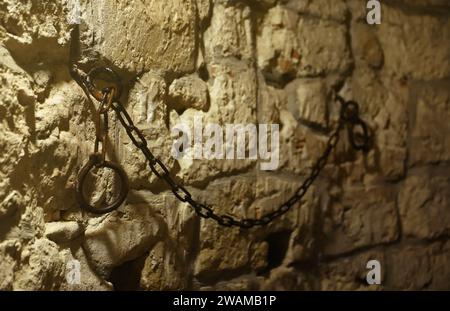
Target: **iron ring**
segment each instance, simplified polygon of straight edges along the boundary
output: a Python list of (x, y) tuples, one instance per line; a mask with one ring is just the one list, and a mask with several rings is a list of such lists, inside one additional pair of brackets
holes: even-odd
[[(76, 187), (76, 196), (81, 208), (89, 212), (96, 214), (104, 214), (112, 211), (118, 208), (125, 200), (129, 191), (129, 186), (128, 179), (126, 174), (120, 166), (114, 163), (107, 161), (102, 161), (100, 154), (94, 154), (90, 156), (88, 161), (79, 172)], [(105, 205), (101, 207), (95, 207), (90, 204), (85, 197), (83, 193), (83, 187), (89, 172), (95, 167), (100, 168), (109, 168), (113, 170), (119, 177), (121, 182), (120, 191), (118, 197), (111, 203)]]

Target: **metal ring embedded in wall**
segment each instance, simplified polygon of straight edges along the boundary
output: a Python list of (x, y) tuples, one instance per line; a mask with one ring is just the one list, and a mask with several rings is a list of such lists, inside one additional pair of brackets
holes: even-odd
[(87, 81), (92, 87), (90, 90), (91, 94), (99, 101), (102, 101), (104, 93), (103, 90), (98, 89), (95, 83), (96, 78), (102, 73), (109, 77), (114, 85), (115, 92), (113, 100), (117, 100), (121, 96), (122, 88), (121, 82), (119, 77), (115, 71), (108, 67), (94, 67), (87, 75)]
[[(362, 120), (358, 119), (348, 124), (348, 134), (350, 142), (350, 143), (354, 149), (359, 150), (366, 152), (370, 149), (370, 139), (368, 129), (366, 125)], [(363, 133), (359, 133), (355, 132), (355, 128), (357, 128), (359, 126)]]
[[(100, 154), (94, 154), (90, 156), (90, 157), (88, 162), (84, 165), (79, 174), (77, 183), (76, 188), (76, 196), (79, 203), (82, 208), (87, 211), (96, 214), (102, 214), (110, 212), (116, 209), (123, 203), (127, 196), (129, 189), (128, 179), (125, 173), (122, 168), (118, 165), (114, 163), (107, 161), (102, 161)], [(87, 175), (94, 167), (101, 168), (109, 168), (113, 170), (119, 176), (120, 180), (120, 190), (118, 196), (112, 203), (99, 207), (95, 207), (91, 205), (85, 197), (83, 193), (83, 187), (86, 180)]]

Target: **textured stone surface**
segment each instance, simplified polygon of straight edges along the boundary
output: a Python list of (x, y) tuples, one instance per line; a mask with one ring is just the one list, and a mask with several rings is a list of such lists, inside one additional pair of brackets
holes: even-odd
[[(93, 291), (109, 291), (113, 289), (113, 285), (108, 281), (99, 276), (98, 272), (93, 269), (89, 259), (86, 256), (85, 252), (81, 246), (75, 242), (73, 246), (69, 249), (65, 249), (61, 251), (63, 257), (66, 264), (66, 279), (63, 283), (61, 288), (62, 290)], [(79, 263), (80, 271), (80, 284), (75, 283), (73, 284), (68, 282), (67, 276), (71, 271), (68, 270), (75, 268), (70, 264), (74, 262)]]
[(349, 44), (347, 40), (347, 30), (344, 25), (331, 21), (319, 19), (301, 18), (298, 23), (297, 33), (299, 44), (300, 66), (298, 73), (299, 76), (312, 76), (334, 73), (341, 73), (349, 69), (352, 63)]
[(141, 287), (146, 290), (181, 290), (186, 288), (186, 284), (187, 278), (185, 278), (186, 268), (185, 264), (179, 258), (174, 245), (170, 246), (166, 243), (158, 242), (150, 252), (145, 262), (141, 277)]
[(54, 290), (59, 289), (64, 277), (65, 266), (63, 256), (59, 251), (57, 245), (51, 241), (44, 239), (38, 239), (32, 244), (22, 250), (20, 259), (24, 266), (14, 276), (14, 281), (13, 290)]
[(155, 213), (148, 205), (134, 205), (126, 207), (125, 212), (120, 212), (111, 214), (102, 219), (92, 219), (90, 225), (86, 228), (85, 235), (84, 248), (93, 265), (96, 265), (98, 271), (103, 271), (107, 272), (112, 268), (119, 265), (124, 262), (136, 258), (144, 251), (152, 246), (157, 241), (160, 234), (161, 228), (159, 217)]
[[(241, 59), (249, 59), (253, 57), (252, 45), (253, 45), (252, 25), (250, 17), (250, 11), (249, 7), (242, 3), (227, 5), (227, 3), (222, 4), (220, 1), (214, 5), (210, 25), (204, 34), (204, 41), (207, 58), (222, 57), (228, 57), (232, 56)], [(222, 39), (217, 40), (218, 36)]]
[[(448, 169), (436, 174), (424, 173), (416, 175), (416, 174), (408, 176), (403, 185), (399, 197), (399, 208), (404, 234), (424, 239), (436, 238), (444, 235), (448, 235), (450, 231), (450, 218), (448, 214), (448, 210), (450, 205), (450, 181), (448, 175)], [(411, 193), (416, 194), (411, 198)]]
[(78, 223), (74, 221), (67, 222), (52, 222), (46, 223), (45, 228), (45, 235), (48, 239), (58, 243), (59, 242), (68, 242), (72, 240), (82, 233), (82, 229)]
[(383, 285), (386, 282), (386, 277), (389, 272), (382, 268), (386, 266), (386, 259), (384, 253), (376, 250), (370, 250), (356, 255), (351, 255), (343, 258), (339, 258), (331, 262), (324, 263), (320, 268), (319, 274), (320, 286), (323, 290), (380, 290), (384, 289), (384, 286), (368, 286), (365, 279), (367, 272), (366, 265), (369, 260), (378, 260), (381, 265), (381, 281)]
[[(448, 266), (449, 254), (449, 245), (448, 241), (444, 243), (438, 242), (430, 244), (428, 247), (420, 247), (412, 245), (408, 245), (393, 249), (386, 252), (386, 260), (390, 268), (388, 273), (389, 289), (397, 289), (418, 290), (436, 288), (440, 288), (447, 291), (449, 287), (448, 280), (449, 270)], [(405, 257), (410, 259), (401, 263), (400, 257)], [(414, 278), (408, 277), (414, 274)]]
[[(195, 1), (191, 0), (171, 0), (162, 2), (153, 0), (148, 0), (136, 2), (115, 2), (95, 1), (85, 1), (81, 9), (84, 29), (82, 44), (86, 47), (95, 47), (87, 50), (93, 56), (100, 55), (117, 66), (127, 71), (138, 72), (153, 70), (168, 72), (183, 73), (193, 70), (195, 62), (195, 50), (197, 43), (197, 37), (195, 33), (196, 23)], [(120, 25), (120, 31), (116, 31), (118, 25)]]
[[(229, 0), (57, 1), (7, 0), (0, 2), (0, 290), (112, 290), (116, 289), (171, 290), (395, 290), (450, 289), (449, 145), (450, 5), (447, 0), (382, 1), (381, 25), (366, 25), (366, 0)], [(327, 139), (337, 119), (339, 107), (332, 99), (333, 92), (359, 103), (361, 115), (371, 129), (373, 148), (366, 153), (352, 151), (344, 130), (322, 173), (299, 204), (268, 226), (250, 230), (223, 228), (210, 219), (200, 219), (188, 204), (180, 202), (153, 173), (111, 113), (107, 158), (124, 166), (132, 188), (123, 207), (107, 215), (92, 215), (81, 211), (75, 198), (76, 175), (94, 147), (97, 102), (90, 102), (69, 73), (67, 63), (76, 61), (84, 71), (98, 65), (111, 65), (119, 74), (125, 88), (120, 100), (147, 140), (149, 149), (167, 165), (171, 174), (189, 189), (197, 200), (210, 204), (216, 213), (240, 218), (259, 217), (274, 210), (291, 196), (325, 149)], [(185, 121), (192, 128), (198, 116), (205, 123), (280, 124), (280, 159), (278, 171), (259, 171), (259, 160), (173, 159), (171, 127)], [(98, 201), (115, 192), (110, 172), (98, 172), (92, 195)], [(382, 285), (366, 285), (367, 262), (372, 259), (381, 261)], [(67, 278), (74, 261), (80, 264), (80, 284), (71, 284)]]
[(288, 92), (288, 109), (297, 120), (306, 122), (313, 125), (318, 125), (324, 128), (327, 126), (327, 116), (328, 112), (327, 105), (327, 88), (323, 80), (318, 79), (316, 80), (296, 80), (286, 87), (286, 92)]
[(209, 96), (207, 86), (204, 81), (199, 78), (195, 76), (187, 76), (173, 81), (169, 88), (169, 94), (171, 102), (176, 108), (181, 109), (192, 108), (200, 110), (208, 110)]
[(352, 251), (358, 248), (376, 244), (392, 242), (396, 240), (399, 235), (398, 220), (395, 198), (392, 191), (387, 188), (370, 188), (362, 190), (348, 190), (344, 192), (340, 203), (330, 205), (330, 218), (326, 218), (325, 227), (325, 234), (331, 238), (326, 243), (324, 249), (325, 254), (334, 255)]
[(258, 64), (265, 76), (270, 81), (277, 81), (284, 82), (289, 79), (296, 76), (296, 72), (298, 69), (300, 55), (299, 52), (298, 40), (296, 36), (298, 17), (295, 12), (287, 10), (279, 5), (270, 9), (264, 17), (261, 27), (258, 31), (257, 42), (257, 58)]
[[(390, 74), (400, 77), (407, 76), (412, 78), (425, 80), (445, 78), (449, 77), (450, 71), (450, 63), (447, 49), (440, 47), (449, 46), (449, 26), (450, 20), (448, 18), (441, 18), (426, 14), (422, 15), (414, 15), (407, 18), (405, 11), (393, 7), (383, 6), (383, 22), (377, 30), (379, 39), (385, 55), (385, 70)], [(416, 65), (420, 63), (428, 65)]]
[(417, 84), (413, 92), (416, 102), (415, 109), (412, 113), (411, 123), (413, 127), (410, 144), (411, 152), (411, 164), (422, 163), (430, 163), (442, 161), (448, 161), (450, 158), (450, 143), (447, 134), (450, 130), (448, 121), (450, 116), (450, 90), (449, 86), (450, 82), (448, 80), (434, 86), (421, 85), (420, 88)]

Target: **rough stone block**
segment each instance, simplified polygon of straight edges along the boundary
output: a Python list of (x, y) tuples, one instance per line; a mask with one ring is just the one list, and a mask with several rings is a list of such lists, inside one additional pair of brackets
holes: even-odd
[(425, 14), (410, 15), (406, 11), (396, 7), (384, 4), (382, 8), (382, 22), (377, 29), (378, 37), (385, 56), (385, 69), (389, 74), (399, 77), (409, 77), (422, 80), (430, 80), (450, 77), (450, 61), (448, 57), (448, 49), (450, 37), (450, 19), (442, 20), (436, 16)]
[(204, 81), (199, 78), (195, 76), (187, 76), (182, 78), (174, 80), (169, 88), (169, 92), (170, 104), (174, 105), (175, 109), (181, 109), (192, 108), (205, 111), (210, 107), (208, 107), (209, 101), (209, 96), (207, 86)]
[(242, 3), (234, 5), (226, 5), (218, 3), (214, 5), (210, 25), (204, 34), (204, 39), (206, 55), (206, 60), (210, 59), (233, 56), (239, 59), (253, 59), (253, 54), (252, 50), (253, 44), (253, 35), (252, 37), (253, 27), (250, 15), (250, 11), (249, 7)]
[(341, 203), (332, 203), (330, 207), (330, 212), (332, 216), (326, 218), (324, 232), (327, 237), (324, 246), (324, 254), (329, 255), (336, 255), (350, 252), (359, 248), (373, 246), (396, 241), (400, 234), (399, 230), (395, 196), (393, 191), (387, 187), (372, 188), (356, 190), (346, 189), (343, 193)]
[(303, 17), (299, 19), (297, 33), (299, 48), (299, 67), (298, 76), (316, 76), (325, 74), (336, 73), (341, 74), (347, 71), (353, 63), (351, 56), (349, 44), (347, 41), (347, 30), (346, 26), (335, 22), (318, 19), (314, 19)]
[(310, 125), (315, 125), (326, 129), (328, 119), (327, 96), (328, 92), (326, 84), (322, 79), (298, 79), (287, 85), (285, 89), (288, 95), (288, 108), (289, 110), (297, 120), (302, 121)]
[(132, 72), (139, 72), (152, 70), (165, 72), (184, 73), (193, 71), (195, 64), (197, 50), (196, 21), (196, 10), (194, 0), (174, 0), (162, 1), (148, 0), (136, 2), (113, 2), (93, 0), (87, 2), (81, 7), (82, 29), (82, 46), (87, 57), (94, 56), (96, 52), (120, 68)]
[(410, 146), (410, 154), (409, 165), (413, 165), (431, 163), (450, 160), (450, 140), (447, 135), (450, 131), (450, 125), (449, 121), (450, 115), (450, 94), (449, 81), (442, 81), (442, 83), (426, 85), (416, 85), (411, 94), (415, 103), (415, 110), (412, 111), (410, 123), (412, 126)]
[(406, 236), (410, 236), (422, 239), (427, 239), (436, 238), (450, 233), (450, 218), (448, 211), (450, 204), (450, 181), (448, 177), (445, 173), (448, 169), (436, 174), (421, 173), (409, 175), (402, 186), (399, 196), (399, 212), (403, 231)]

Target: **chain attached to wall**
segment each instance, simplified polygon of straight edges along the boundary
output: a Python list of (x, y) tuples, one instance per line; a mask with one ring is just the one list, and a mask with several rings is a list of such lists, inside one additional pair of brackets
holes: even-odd
[[(176, 182), (171, 176), (168, 168), (157, 158), (153, 154), (148, 147), (148, 143), (141, 131), (135, 126), (129, 114), (119, 100), (122, 89), (119, 77), (112, 69), (105, 67), (98, 67), (85, 74), (74, 66), (71, 70), (71, 74), (84, 90), (87, 95), (92, 95), (100, 104), (98, 111), (96, 140), (94, 146), (94, 152), (79, 173), (76, 188), (77, 198), (81, 208), (91, 213), (100, 214), (111, 212), (119, 207), (126, 199), (129, 189), (128, 182), (125, 171), (117, 164), (106, 160), (106, 156), (108, 124), (108, 113), (113, 110), (131, 141), (144, 155), (152, 172), (159, 178), (164, 180), (178, 200), (188, 203), (200, 217), (215, 220), (218, 224), (228, 227), (235, 226), (243, 228), (249, 228), (266, 225), (287, 212), (304, 197), (310, 187), (325, 166), (332, 151), (338, 143), (340, 131), (346, 127), (350, 143), (355, 150), (368, 151), (370, 139), (367, 125), (359, 118), (359, 107), (356, 102), (344, 100), (341, 96), (335, 94), (335, 100), (340, 103), (340, 114), (337, 126), (330, 136), (323, 154), (315, 162), (309, 175), (291, 197), (274, 211), (269, 213), (258, 219), (253, 218), (237, 219), (231, 216), (217, 214), (209, 205), (196, 201), (185, 187)], [(83, 192), (86, 179), (90, 171), (95, 168), (108, 168), (116, 172), (120, 180), (120, 190), (118, 196), (112, 203), (97, 207), (90, 205)], [(113, 85), (101, 89), (96, 86), (95, 82), (101, 74), (109, 77)], [(98, 150), (101, 142), (101, 151)]]

